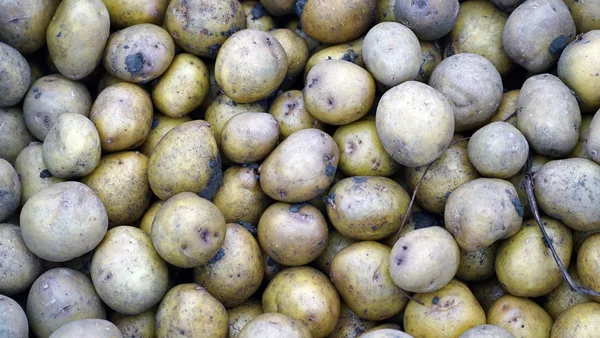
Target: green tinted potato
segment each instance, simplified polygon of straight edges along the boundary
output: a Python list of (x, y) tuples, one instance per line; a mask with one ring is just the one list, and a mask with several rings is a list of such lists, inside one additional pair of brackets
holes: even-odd
[(577, 29), (577, 33), (583, 33), (588, 32), (592, 30), (596, 30), (600, 28), (600, 3), (592, 1), (566, 0), (565, 3), (567, 5), (572, 16)]
[(287, 56), (288, 62), (288, 70), (286, 74), (286, 77), (283, 83), (286, 87), (290, 87), (292, 85), (299, 75), (303, 73), (306, 64), (310, 55), (308, 45), (304, 39), (290, 29), (277, 29), (269, 31), (281, 44)]
[(64, 179), (54, 177), (48, 170), (43, 160), (42, 149), (42, 144), (38, 142), (33, 142), (21, 151), (15, 162), (15, 169), (20, 177), (21, 185), (21, 205), (23, 205), (33, 196), (38, 192), (56, 183), (64, 181)]
[(219, 93), (209, 105), (206, 110), (204, 119), (208, 122), (213, 130), (215, 140), (219, 146), (221, 143), (221, 134), (223, 127), (228, 120), (232, 117), (239, 114), (249, 112), (266, 112), (267, 108), (262, 101), (244, 104), (236, 102), (223, 93)]
[[(580, 294), (577, 290), (572, 290), (568, 283), (563, 280), (560, 285), (541, 298), (541, 304), (551, 317), (555, 320), (566, 310), (578, 304), (592, 302), (591, 296), (584, 294)], [(582, 285), (582, 282), (577, 270), (576, 262), (572, 262), (568, 268), (568, 272), (571, 278), (576, 285)]]
[(458, 278), (465, 281), (479, 281), (484, 280), (493, 276), (496, 274), (495, 269), (495, 262), (499, 244), (495, 243), (490, 246), (476, 251), (469, 252), (464, 250), (460, 250), (460, 262), (456, 276)]
[(234, 163), (254, 163), (262, 160), (271, 153), (278, 143), (280, 130), (278, 122), (269, 113), (243, 113), (232, 117), (227, 121), (223, 127), (221, 134), (221, 148), (225, 156)]
[(266, 32), (275, 29), (275, 23), (274, 18), (270, 16), (268, 11), (257, 1), (253, 0), (246, 0), (241, 3), (244, 11), (246, 15), (246, 29), (256, 29), (261, 30)]
[(437, 66), (443, 59), (442, 49), (439, 43), (435, 41), (433, 42), (419, 40), (421, 48), (422, 59), (421, 60), (419, 72), (415, 80), (420, 82), (427, 83), (432, 73)]
[(253, 298), (251, 298), (241, 304), (231, 308), (227, 309), (229, 325), (228, 338), (237, 338), (244, 327), (254, 318), (263, 313), (262, 304), (260, 300)]
[(487, 312), (495, 300), (499, 298), (508, 293), (503, 287), (495, 276), (480, 282), (471, 283), (470, 288), (478, 301), (481, 305), (483, 309)]
[(588, 302), (590, 303), (578, 304), (566, 310), (561, 316), (557, 318), (552, 327), (551, 338), (595, 337), (600, 329), (600, 304), (593, 302)]
[[(600, 282), (598, 266), (600, 265), (600, 234), (594, 234), (587, 238), (582, 245), (577, 256), (577, 269), (583, 285), (594, 290), (600, 290)], [(595, 301), (599, 301), (600, 297), (592, 296), (591, 298)]]
[(342, 60), (351, 62), (361, 67), (364, 67), (362, 52), (364, 36), (353, 41), (324, 48), (318, 51), (313, 52), (306, 64), (304, 72), (305, 80), (312, 67), (321, 61), (326, 60)]

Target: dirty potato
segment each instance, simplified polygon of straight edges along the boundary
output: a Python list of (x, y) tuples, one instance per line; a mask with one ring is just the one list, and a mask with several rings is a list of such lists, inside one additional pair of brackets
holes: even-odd
[(302, 91), (298, 90), (291, 90), (282, 93), (276, 97), (269, 107), (269, 113), (278, 121), (280, 132), (280, 140), (284, 139), (296, 131), (303, 129), (313, 128), (323, 130), (324, 128), (324, 124), (309, 113), (306, 108)]
[(31, 70), (25, 58), (14, 48), (7, 44), (0, 42), (0, 74), (3, 74), (0, 78), (0, 91), (2, 92), (2, 96), (0, 96), (0, 108), (15, 106), (23, 99), (31, 83)]
[(22, 112), (20, 106), (13, 106), (15, 107), (4, 108), (0, 108), (0, 143), (2, 146), (0, 149), (0, 158), (4, 159), (10, 163), (15, 164), (16, 159), (22, 150), (35, 140), (35, 138), (31, 133), (27, 126)]

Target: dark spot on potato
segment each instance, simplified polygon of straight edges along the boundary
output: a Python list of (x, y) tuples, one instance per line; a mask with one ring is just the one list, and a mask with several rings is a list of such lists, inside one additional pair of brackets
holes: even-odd
[(372, 231), (376, 231), (377, 229), (377, 227), (376, 226), (372, 226), (370, 227)]
[(334, 175), (336, 171), (336, 167), (330, 164), (327, 164), (325, 174), (326, 172), (326, 176), (332, 176)]
[(307, 85), (308, 88), (312, 88), (314, 84), (318, 82), (318, 78), (313, 78), (309, 81), (311, 82)]
[(524, 215), (524, 207), (517, 196), (512, 196), (511, 199), (511, 201), (515, 208), (519, 217), (523, 217)]
[(258, 3), (251, 11), (252, 19), (255, 20), (265, 16), (268, 16), (269, 14), (262, 4)]
[(343, 55), (342, 60), (347, 61), (354, 63), (358, 57), (357, 53), (353, 50), (350, 49)]
[(110, 273), (107, 274), (104, 278), (105, 281), (107, 281), (111, 279), (113, 275), (111, 271)]
[(266, 38), (266, 41), (267, 45), (271, 46), (272, 42), (271, 42), (270, 38)]
[(258, 235), (257, 234), (257, 227), (252, 224), (248, 222), (240, 221), (239, 224), (251, 234), (254, 236)]
[(124, 45), (123, 48), (124, 49), (128, 49), (131, 48), (127, 45)]
[[(297, 16), (300, 17), (302, 16), (303, 10), (306, 4), (306, 0), (297, 0), (294, 7), (294, 10)], [(300, 23), (297, 25), (300, 26)], [(299, 26), (298, 28), (300, 28)]]
[(221, 32), (221, 36), (228, 38), (236, 32), (240, 30), (240, 28), (235, 26), (233, 27), (227, 31), (223, 31)]
[(60, 32), (55, 36), (57, 37), (61, 37), (62, 35), (62, 31), (58, 31)]
[(451, 193), (449, 190), (444, 196), (447, 200), (450, 196), (451, 194)]
[(156, 118), (154, 118), (152, 122), (151, 129), (155, 129), (159, 124), (159, 120)]
[(34, 94), (34, 98), (37, 99), (41, 96), (41, 93), (37, 87), (34, 87), (32, 90), (32, 91)]
[(143, 68), (144, 58), (142, 54), (140, 53), (130, 55), (126, 56), (125, 62), (127, 69), (128, 72), (132, 74), (136, 74), (140, 72)]
[(427, 5), (427, 1), (425, 0), (420, 0), (414, 1), (415, 0), (411, 1), (411, 6), (415, 6), (415, 5), (420, 9), (422, 9), (426, 7)]
[(399, 266), (403, 263), (403, 259), (401, 258), (397, 258), (396, 261), (396, 265)]
[[(201, 191), (197, 193), (198, 196), (206, 199), (212, 201), (216, 192), (218, 188), (221, 184), (223, 172), (222, 171), (221, 160), (220, 155), (217, 155), (216, 160), (210, 159), (209, 161), (209, 165), (213, 171), (211, 177), (208, 182), (206, 187)], [(213, 160), (214, 164), (210, 162)]]
[(213, 264), (221, 260), (225, 255), (225, 253), (223, 249), (221, 247), (215, 256), (209, 260), (208, 264)]
[(208, 230), (204, 229), (197, 229), (198, 234), (199, 232), (199, 236), (204, 242), (208, 242), (209, 233)]
[(406, 246), (402, 246), (403, 251), (404, 250), (407, 250), (408, 247)]
[(440, 297), (436, 296), (432, 299), (432, 304), (436, 305), (438, 304), (440, 299), (438, 298)]
[(565, 36), (561, 35), (559, 36), (553, 40), (549, 46), (549, 50), (552, 55), (556, 55), (560, 54), (567, 44), (567, 40)]
[(357, 176), (353, 177), (354, 182), (357, 183), (362, 183), (367, 181), (367, 177), (361, 176)]
[(293, 213), (298, 213), (300, 209), (305, 205), (303, 204), (294, 204), (289, 207), (289, 211)]
[(42, 178), (46, 178), (54, 176), (46, 169), (46, 170), (41, 171), (39, 177)]

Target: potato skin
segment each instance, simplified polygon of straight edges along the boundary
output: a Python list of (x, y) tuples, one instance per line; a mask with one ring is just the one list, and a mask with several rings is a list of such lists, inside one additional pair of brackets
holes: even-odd
[(266, 313), (257, 316), (245, 325), (243, 329), (239, 333), (238, 338), (269, 337), (311, 338), (312, 336), (310, 330), (302, 321), (295, 319), (290, 316), (280, 313)]
[(32, 142), (35, 141), (35, 137), (32, 135), (27, 127), (20, 107), (16, 106), (15, 107), (5, 108), (0, 108), (0, 142), (3, 146), (0, 150), (0, 158), (4, 159), (13, 165), (14, 165), (19, 153)]
[(317, 51), (311, 52), (311, 55), (306, 64), (304, 72), (304, 79), (306, 80), (307, 75), (314, 66), (321, 61), (326, 60), (339, 60), (348, 61), (364, 68), (364, 62), (362, 54), (364, 36), (355, 40), (345, 43), (323, 48)]
[(450, 32), (455, 25), (459, 14), (459, 5), (458, 0), (433, 0), (416, 2), (400, 0), (396, 0), (394, 8), (395, 20), (412, 29), (419, 39), (428, 41), (440, 38)]
[(584, 137), (584, 142), (585, 152), (590, 158), (592, 160), (597, 163), (600, 163), (600, 114), (594, 114), (594, 119), (593, 117), (589, 125), (588, 130)]
[(253, 0), (246, 0), (241, 2), (244, 11), (246, 16), (246, 29), (256, 29), (261, 30), (266, 32), (274, 30), (276, 25), (274, 20), (261, 4), (257, 1)]
[(108, 321), (103, 319), (91, 319), (83, 319), (70, 322), (62, 326), (51, 335), (50, 338), (67, 338), (77, 336), (88, 335), (100, 338), (121, 338), (122, 336), (121, 332), (115, 325)]
[(23, 338), (29, 337), (29, 328), (27, 316), (19, 304), (12, 299), (4, 295), (0, 295), (0, 331), (8, 337)]
[(492, 305), (487, 312), (487, 323), (501, 327), (512, 333), (515, 337), (532, 338), (540, 338), (544, 337), (549, 338), (553, 322), (552, 318), (537, 304), (533, 301), (525, 298), (517, 297), (510, 295), (505, 295), (496, 300)]
[(0, 8), (0, 40), (16, 49), (23, 55), (34, 53), (46, 44), (46, 29), (56, 9), (60, 3), (60, 0), (13, 0), (3, 2)]
[(484, 338), (482, 337), (491, 338), (515, 338), (510, 332), (505, 329), (498, 326), (487, 324), (474, 327), (466, 331), (458, 337), (461, 338)]
[(102, 0), (106, 6), (110, 15), (111, 25), (117, 28), (124, 28), (138, 24), (147, 23), (158, 25), (162, 24), (169, 1), (167, 0), (152, 0), (148, 1), (142, 0)]
[(18, 174), (11, 164), (5, 160), (0, 158), (0, 189), (3, 193), (0, 197), (0, 222), (4, 221), (18, 209), (21, 198), (21, 186)]
[[(4, 223), (0, 225), (0, 264), (2, 268), (0, 275), (0, 294), (11, 296), (27, 290), (43, 271), (42, 260), (31, 252), (27, 247), (22, 237), (20, 227), (16, 225)], [(2, 332), (3, 326), (0, 320), (0, 332)]]
[(23, 205), (33, 196), (40, 191), (54, 184), (59, 183), (64, 181), (64, 179), (54, 177), (48, 170), (43, 160), (42, 153), (42, 144), (38, 142), (33, 142), (21, 151), (15, 162), (15, 169), (20, 177), (21, 185), (21, 205)]
[(487, 312), (495, 300), (509, 293), (504, 289), (502, 285), (495, 276), (480, 282), (471, 283), (470, 288), (478, 301), (481, 305), (483, 309)]
[(576, 27), (578, 34), (588, 32), (592, 30), (600, 29), (599, 21), (600, 13), (600, 4), (593, 2), (583, 2), (576, 0), (564, 0), (565, 4), (567, 5), (572, 16)]
[(263, 310), (261, 300), (254, 298), (249, 298), (249, 299), (237, 306), (227, 309), (228, 319), (229, 325), (228, 338), (237, 338), (244, 327), (253, 319), (259, 315), (263, 314)]
[(62, 75), (71, 80), (79, 80), (90, 74), (100, 63), (103, 51), (109, 37), (110, 19), (108, 10), (101, 0), (65, 0), (60, 3), (46, 30), (46, 39), (49, 52), (55, 65)]
[(419, 40), (420, 45), (421, 49), (422, 55), (419, 72), (415, 80), (420, 82), (427, 83), (432, 73), (439, 63), (443, 60), (442, 49), (438, 41), (425, 41)]
[(269, 107), (269, 112), (278, 122), (280, 130), (280, 140), (283, 140), (294, 132), (303, 129), (313, 128), (321, 130), (324, 130), (324, 124), (309, 113), (306, 108), (302, 91), (298, 90), (290, 90), (278, 95)]
[[(563, 280), (557, 287), (541, 298), (541, 305), (555, 321), (560, 315), (568, 309), (578, 304), (592, 302), (591, 297), (585, 294), (581, 294), (571, 288), (567, 282)], [(571, 278), (576, 285), (582, 285), (582, 283), (577, 270), (576, 262), (574, 262), (568, 267), (568, 272)]]
[(518, 128), (517, 123), (517, 117), (516, 113), (518, 96), (520, 91), (519, 89), (515, 89), (507, 92), (503, 94), (502, 101), (495, 115), (489, 120), (487, 124), (490, 124), (494, 122), (507, 122), (514, 126)]
[(25, 95), (30, 84), (31, 80), (31, 70), (25, 58), (14, 48), (2, 42), (0, 42), (0, 70), (1, 77), (0, 78), (0, 90), (3, 94), (0, 98), (0, 108), (9, 107), (17, 105)]
[(600, 304), (593, 302), (587, 302), (589, 303), (578, 304), (567, 309), (557, 318), (552, 327), (551, 338), (559, 338), (592, 337), (596, 335), (600, 329), (600, 325), (598, 325), (600, 318)]
[(272, 15), (277, 16), (282, 16), (286, 14), (291, 13), (294, 9), (296, 1), (294, 0), (259, 0), (263, 7)]
[[(596, 290), (600, 290), (598, 267), (600, 264), (600, 257), (599, 253), (600, 243), (600, 234), (593, 234), (585, 240), (579, 250), (577, 257), (577, 269), (583, 286)], [(600, 297), (592, 296), (590, 297), (596, 302), (600, 301)]]
[(280, 132), (278, 123), (269, 113), (243, 113), (232, 117), (226, 122), (221, 133), (221, 148), (225, 156), (232, 161), (236, 163), (254, 163), (260, 161), (270, 154), (273, 149), (277, 146)]
[(219, 93), (206, 109), (205, 115), (204, 119), (209, 123), (213, 130), (215, 140), (219, 146), (221, 143), (221, 133), (226, 122), (235, 115), (248, 112), (266, 112), (267, 106), (266, 108), (263, 101), (248, 103), (238, 103), (223, 93)]
[(460, 251), (460, 261), (456, 277), (465, 281), (481, 281), (494, 276), (496, 274), (495, 269), (495, 262), (499, 245), (495, 243), (490, 246), (479, 250), (470, 252), (463, 250)]
[(155, 318), (156, 310), (153, 309), (133, 316), (125, 315), (113, 311), (109, 316), (109, 320), (117, 327), (124, 337), (155, 337)]
[(303, 71), (310, 56), (308, 45), (304, 39), (293, 31), (289, 29), (275, 29), (268, 32), (279, 41), (283, 48), (288, 58), (288, 70), (286, 74), (286, 77), (283, 83), (283, 87), (287, 88), (291, 87), (294, 82)]
[(373, 321), (366, 320), (358, 317), (346, 304), (342, 302), (341, 305), (340, 316), (333, 331), (329, 336), (329, 338), (339, 338), (362, 337), (361, 335), (366, 332), (370, 329), (375, 327), (377, 323)]
[(185, 122), (191, 121), (191, 118), (188, 114), (178, 118), (174, 118), (164, 115), (157, 111), (156, 110), (153, 114), (152, 122), (150, 131), (146, 139), (142, 145), (137, 150), (149, 158), (151, 155), (155, 147), (166, 133), (175, 127)]

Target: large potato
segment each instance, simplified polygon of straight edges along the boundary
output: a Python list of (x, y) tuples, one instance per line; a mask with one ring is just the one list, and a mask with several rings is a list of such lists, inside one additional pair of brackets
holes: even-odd
[(280, 313), (266, 313), (257, 316), (249, 322), (239, 333), (238, 338), (245, 338), (272, 337), (308, 338), (313, 337), (307, 325), (301, 321), (287, 315)]
[(105, 236), (108, 226), (108, 220), (105, 208), (98, 196), (88, 187), (82, 183), (70, 181), (54, 184), (42, 190), (28, 200), (21, 210), (20, 223), (23, 238), (28, 248), (39, 257), (52, 262), (64, 262), (80, 256), (95, 248)]
[(435, 40), (442, 37), (451, 31), (457, 20), (459, 13), (459, 4), (458, 0), (424, 0), (414, 1), (396, 0), (394, 8), (395, 17), (397, 21), (412, 29), (420, 40)]
[[(22, 237), (20, 227), (15, 225), (5, 223), (0, 225), (0, 265), (2, 269), (0, 272), (0, 294), (12, 296), (27, 290), (43, 271), (42, 260), (31, 252), (27, 247)], [(2, 332), (1, 318), (0, 320), (0, 332)]]
[(22, 54), (28, 54), (36, 52), (46, 44), (46, 29), (56, 9), (60, 3), (60, 0), (11, 0), (0, 3), (0, 41), (4, 42), (12, 46)]
[(35, 141), (35, 137), (30, 132), (27, 126), (21, 110), (19, 106), (16, 106), (8, 108), (0, 108), (0, 143), (2, 146), (0, 149), (0, 158), (4, 159), (14, 165), (17, 157), (22, 150), (30, 144), (28, 143)]
[(0, 294), (0, 332), (8, 337), (21, 338), (29, 338), (29, 324), (25, 312), (17, 302), (6, 296)]
[(597, 336), (600, 329), (600, 304), (593, 302), (588, 302), (590, 303), (578, 304), (566, 310), (561, 316), (557, 318), (552, 327), (551, 337), (554, 338), (589, 338)]
[(88, 336), (98, 338), (123, 338), (122, 334), (118, 328), (115, 325), (108, 321), (103, 319), (81, 319), (67, 323), (50, 335), (50, 338), (64, 338)]
[(21, 151), (15, 162), (15, 169), (20, 177), (21, 187), (21, 205), (23, 205), (33, 196), (40, 191), (54, 184), (65, 181), (63, 179), (54, 177), (48, 170), (43, 160), (43, 147), (41, 143), (37, 142), (33, 142)]
[(18, 104), (25, 95), (31, 82), (31, 70), (25, 58), (14, 48), (0, 41), (0, 92), (2, 92), (2, 96), (0, 96), (0, 108), (13, 106)]
[(497, 299), (492, 305), (487, 312), (487, 323), (501, 327), (512, 333), (515, 337), (530, 338), (549, 338), (553, 320), (544, 309), (537, 304), (532, 300), (510, 295), (506, 295)]
[(61, 74), (71, 80), (79, 80), (92, 73), (99, 64), (109, 35), (110, 19), (108, 10), (101, 0), (65, 0), (60, 3), (46, 30), (46, 38), (50, 57)]
[(455, 127), (455, 119), (452, 105), (440, 92), (422, 83), (414, 81), (408, 81), (389, 90), (382, 97), (377, 108), (376, 121), (377, 133), (385, 150), (399, 163), (405, 166), (414, 167), (428, 164), (440, 157), (450, 144)]
[(106, 6), (110, 15), (111, 25), (117, 28), (124, 28), (138, 24), (147, 23), (158, 25), (162, 24), (167, 6), (170, 0), (102, 0)]

